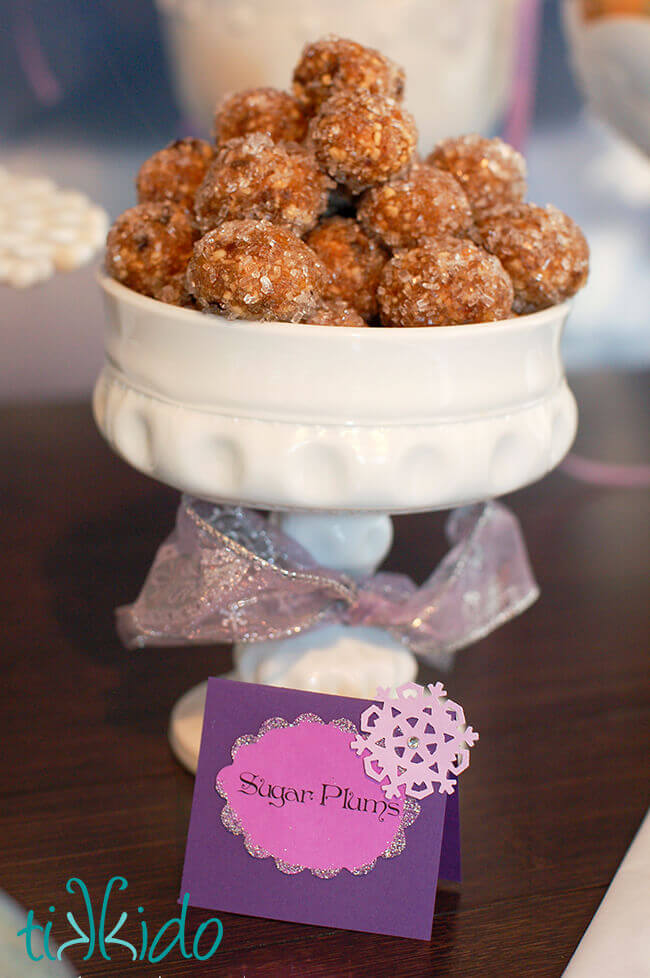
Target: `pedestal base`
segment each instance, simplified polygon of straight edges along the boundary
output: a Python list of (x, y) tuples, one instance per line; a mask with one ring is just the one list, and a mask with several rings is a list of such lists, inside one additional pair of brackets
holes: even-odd
[[(171, 748), (178, 761), (192, 774), (196, 773), (200, 746), (207, 688), (207, 680), (188, 690), (176, 703), (171, 711), (168, 733), (168, 737)], [(234, 678), (231, 672), (228, 676)]]
[[(235, 647), (236, 670), (227, 674), (227, 678), (250, 682), (370, 699), (374, 697), (377, 688), (393, 688), (414, 680), (417, 672), (417, 663), (414, 656), (386, 632), (377, 628), (331, 625), (288, 640), (239, 645)], [(170, 745), (177, 759), (192, 773), (196, 772), (201, 736), (207, 683), (202, 683), (186, 692), (174, 706), (170, 719), (169, 732)]]
[(379, 687), (394, 687), (413, 680), (417, 671), (417, 664), (414, 656), (384, 630), (378, 628), (330, 625), (288, 640), (262, 642), (235, 646), (236, 677), (244, 681), (360, 698), (372, 698)]

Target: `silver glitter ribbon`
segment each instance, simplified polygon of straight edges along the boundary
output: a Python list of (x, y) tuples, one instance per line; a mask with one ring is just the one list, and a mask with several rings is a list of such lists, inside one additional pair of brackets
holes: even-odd
[(492, 501), (453, 510), (445, 527), (452, 547), (421, 588), (405, 575), (384, 572), (356, 581), (339, 572), (320, 566), (304, 549), (259, 513), (238, 507), (220, 506), (186, 496), (182, 497), (173, 534), (160, 547), (137, 601), (117, 610), (118, 631), (126, 647), (159, 646), (261, 641), (294, 636), (323, 624), (337, 623), (383, 627), (421, 658), (444, 666), (453, 652), (478, 640), (531, 605), (540, 594), (531, 571), (518, 520), (505, 506)]

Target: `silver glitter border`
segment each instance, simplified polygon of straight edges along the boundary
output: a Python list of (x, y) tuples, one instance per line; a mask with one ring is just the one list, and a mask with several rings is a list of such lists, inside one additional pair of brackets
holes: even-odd
[[(306, 866), (290, 864), (266, 851), (263, 847), (257, 845), (244, 830), (238, 816), (230, 804), (226, 790), (217, 775), (215, 782), (215, 790), (226, 802), (221, 813), (221, 821), (226, 830), (235, 836), (242, 836), (245, 849), (254, 858), (272, 858), (277, 869), (286, 875), (296, 875), (307, 869), (315, 878), (328, 879), (336, 877), (346, 867), (315, 869)], [(311, 713), (300, 714), (292, 723), (280, 717), (270, 717), (262, 723), (257, 734), (246, 734), (237, 738), (231, 748), (231, 758), (234, 760), (240, 748), (260, 741), (269, 731), (273, 730), (297, 726), (302, 723), (316, 723), (336, 727), (348, 733), (359, 736), (359, 729), (350, 719), (340, 718), (326, 724), (318, 715)], [(394, 858), (403, 852), (406, 846), (405, 828), (413, 824), (419, 815), (421, 810), (419, 803), (406, 795), (400, 821), (396, 834), (387, 848), (369, 863), (349, 870), (352, 876), (365, 876), (374, 869), (379, 858)]]

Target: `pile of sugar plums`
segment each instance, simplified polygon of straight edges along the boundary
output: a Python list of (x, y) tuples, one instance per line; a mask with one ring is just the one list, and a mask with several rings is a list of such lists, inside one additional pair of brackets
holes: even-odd
[(409, 327), (486, 323), (536, 311), (566, 300), (585, 284), (588, 273), (589, 249), (580, 228), (560, 210), (524, 202), (527, 169), (520, 153), (500, 140), (469, 134), (440, 142), (424, 161), (418, 156), (416, 123), (402, 105), (405, 72), (380, 53), (349, 40), (329, 36), (306, 47), (294, 72), (292, 93), (262, 87), (227, 96), (216, 109), (214, 144), (198, 139), (180, 139), (156, 153), (141, 166), (136, 182), (139, 203), (118, 218), (108, 233), (106, 259), (107, 273), (127, 287), (158, 300), (234, 319), (355, 327), (372, 326)]

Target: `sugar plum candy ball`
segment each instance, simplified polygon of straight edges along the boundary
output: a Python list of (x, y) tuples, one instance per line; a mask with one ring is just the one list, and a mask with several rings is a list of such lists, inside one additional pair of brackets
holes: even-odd
[(293, 76), (293, 88), (295, 96), (307, 115), (314, 115), (331, 95), (343, 89), (354, 92), (365, 91), (375, 94), (384, 94), (397, 100), (402, 99), (404, 88), (404, 70), (377, 51), (350, 40), (329, 36), (305, 47)]
[(154, 154), (141, 165), (136, 180), (138, 203), (167, 201), (192, 211), (195, 194), (203, 180), (214, 155), (214, 149), (205, 141), (198, 139), (178, 139)]
[(218, 107), (215, 117), (215, 135), (217, 143), (223, 143), (232, 138), (244, 136), (254, 132), (264, 133), (275, 141), (302, 142), (306, 135), (308, 120), (297, 101), (291, 94), (269, 87), (261, 87), (232, 94), (225, 97)]
[(274, 143), (269, 136), (261, 133), (253, 133), (243, 137), (233, 138), (221, 146), (196, 196), (195, 211), (198, 224), (203, 233), (226, 221), (243, 219), (266, 220), (285, 225), (302, 234), (314, 227), (320, 214), (327, 209), (329, 191), (334, 185), (319, 168), (311, 152), (299, 145), (290, 143)]
[(394, 100), (386, 96), (362, 92), (340, 91), (324, 103), (319, 114), (311, 121), (309, 133), (318, 162), (337, 183), (343, 184), (353, 193), (359, 193), (368, 188), (382, 183), (406, 169), (413, 156), (417, 141), (417, 131), (413, 117)]
[(571, 218), (553, 206), (542, 207), (531, 204), (520, 204), (510, 210), (490, 216), (478, 224), (479, 232), (488, 251), (497, 256), (509, 274), (514, 286), (514, 310), (518, 313), (529, 313), (561, 302), (575, 294), (587, 281), (589, 266), (589, 248), (583, 233)]
[(394, 178), (386, 183), (368, 190), (361, 199), (357, 214), (358, 220), (366, 231), (378, 237), (390, 248), (412, 248), (424, 243), (427, 239), (444, 235), (464, 236), (471, 229), (473, 222), (472, 212), (466, 196), (458, 183), (448, 172), (420, 164), (412, 167), (405, 177)]
[(366, 327), (368, 324), (355, 308), (342, 299), (338, 298), (322, 298), (317, 303), (316, 307), (308, 316), (305, 322), (315, 325), (321, 325), (346, 327)]
[(202, 309), (220, 313), (230, 318), (287, 321), (301, 321), (315, 308), (326, 278), (325, 269), (313, 251), (290, 230), (264, 221), (242, 220), (226, 222), (202, 237), (196, 244), (188, 267), (186, 281), (188, 292), (193, 295)]
[(462, 187), (477, 218), (492, 212), (522, 201), (526, 192), (526, 164), (523, 156), (511, 146), (498, 138), (489, 139), (475, 134), (470, 134), (439, 142), (425, 162), (450, 172)]
[(107, 236), (106, 267), (109, 274), (124, 285), (142, 294), (174, 304), (182, 304), (185, 298), (184, 275), (193, 250), (194, 233), (191, 221), (186, 211), (169, 203), (141, 203), (125, 212), (114, 222)]
[(377, 287), (381, 273), (388, 256), (381, 244), (368, 236), (354, 219), (336, 216), (324, 221), (308, 234), (306, 241), (322, 261), (330, 275), (330, 279), (324, 290), (324, 296), (334, 299), (338, 298), (356, 309), (364, 319), (368, 319), (377, 312)]
[(448, 238), (439, 240), (431, 240), (423, 246), (396, 254), (385, 266), (378, 290), (381, 320), (385, 326), (441, 326), (458, 324), (487, 322), (506, 318), (510, 315), (513, 297), (512, 283), (498, 259), (469, 241)]

